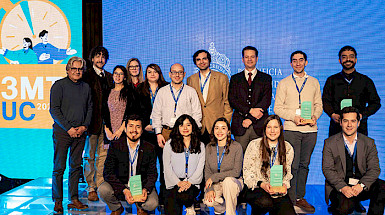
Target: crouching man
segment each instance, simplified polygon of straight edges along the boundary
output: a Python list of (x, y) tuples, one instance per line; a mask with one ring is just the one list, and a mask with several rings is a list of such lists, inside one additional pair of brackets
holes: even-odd
[(322, 169), (326, 179), (325, 186), (325, 192), (326, 202), (331, 201), (331, 205), (330, 209), (333, 214), (350, 214), (354, 210), (358, 212), (364, 211), (359, 206), (360, 201), (370, 199), (370, 202), (368, 214), (384, 214), (384, 202), (385, 188), (384, 181), (378, 178), (380, 171), (378, 154), (374, 140), (362, 134), (357, 132), (360, 122), (360, 115), (357, 108), (351, 107), (346, 107), (341, 110), (340, 124), (342, 128), (342, 132), (335, 135), (325, 140), (323, 152)]
[[(155, 210), (158, 205), (158, 196), (155, 187), (155, 183), (157, 179), (156, 157), (155, 150), (152, 144), (141, 140), (142, 131), (142, 119), (136, 115), (129, 115), (127, 123), (126, 131), (118, 140), (114, 140), (109, 148), (106, 160), (103, 174), (105, 182), (101, 184), (98, 190), (100, 196), (107, 204), (113, 215), (119, 215), (123, 213), (124, 209), (119, 200), (124, 200), (131, 204), (136, 204), (137, 208), (137, 214), (140, 215), (147, 214), (147, 211)], [(142, 189), (142, 195), (139, 200), (135, 202), (130, 190), (129, 183), (131, 177), (137, 175), (141, 175)]]

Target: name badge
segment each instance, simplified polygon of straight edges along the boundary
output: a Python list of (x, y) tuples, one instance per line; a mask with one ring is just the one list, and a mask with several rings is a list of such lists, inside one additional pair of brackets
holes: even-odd
[(297, 110), (296, 108), (296, 113), (295, 114), (299, 116), (301, 116), (301, 109), (299, 107)]
[(349, 177), (349, 181), (348, 184), (353, 186), (358, 184), (359, 180), (358, 179), (350, 178)]

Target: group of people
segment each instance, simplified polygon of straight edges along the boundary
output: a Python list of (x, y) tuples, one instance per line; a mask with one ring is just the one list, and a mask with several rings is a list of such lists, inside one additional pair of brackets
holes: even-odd
[[(317, 121), (324, 110), (330, 117), (329, 138), (325, 140), (322, 169), (326, 179), (326, 202), (332, 201), (330, 209), (334, 214), (349, 214), (354, 210), (365, 211), (359, 201), (370, 198), (369, 214), (384, 214), (384, 182), (378, 178), (380, 173), (379, 162), (374, 140), (367, 137), (367, 119), (382, 106), (374, 84), (370, 78), (356, 71), (357, 53), (352, 46), (344, 46), (339, 53), (339, 61), (343, 67), (342, 71), (328, 78), (321, 96), (319, 81), (306, 73), (307, 55), (301, 51), (294, 51), (289, 58), (293, 73), (279, 82), (275, 96), (274, 115), (267, 114), (272, 96), (272, 77), (256, 69), (258, 51), (255, 47), (247, 46), (242, 51), (242, 59), (245, 69), (231, 77), (230, 83), (226, 75), (210, 69), (211, 55), (205, 50), (200, 50), (193, 54), (193, 61), (200, 71), (187, 78), (187, 85), (183, 83), (185, 73), (183, 65), (177, 63), (172, 65), (169, 72), (171, 83), (165, 81), (160, 67), (155, 64), (147, 65), (144, 76), (141, 62), (135, 58), (130, 59), (126, 66), (119, 65), (114, 68), (112, 74), (103, 69), (109, 58), (107, 49), (97, 46), (91, 52), (89, 58), (93, 67), (85, 71), (85, 61), (78, 57), (71, 57), (66, 68), (68, 76), (54, 83), (51, 89), (51, 104), (50, 112), (53, 118), (54, 162), (52, 195), (56, 212), (63, 212), (63, 177), (68, 151), (70, 156), (69, 188), (70, 208), (83, 209), (89, 207), (78, 200), (78, 181), (81, 170), (83, 148), (85, 162), (84, 173), (88, 187), (88, 201), (98, 201), (100, 196), (114, 214), (124, 213), (120, 200), (137, 205), (138, 214), (145, 214), (162, 204), (166, 214), (181, 214), (184, 205), (188, 214), (195, 214), (194, 204), (201, 201), (214, 209), (215, 214), (235, 214), (237, 202), (246, 202), (251, 205), (253, 214), (295, 214), (294, 205), (310, 213), (316, 209), (304, 199), (311, 155), (317, 140)], [(142, 184), (142, 195), (132, 196), (130, 188), (130, 177), (140, 175)], [(282, 168), (282, 186), (271, 186), (270, 169)], [(154, 186), (158, 176), (156, 165), (157, 159), (160, 164), (160, 188), (159, 195)]]

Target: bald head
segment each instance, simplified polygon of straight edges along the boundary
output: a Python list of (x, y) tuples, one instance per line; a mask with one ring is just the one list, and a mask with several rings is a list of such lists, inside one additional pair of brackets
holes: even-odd
[(183, 81), (185, 75), (184, 68), (181, 64), (177, 63), (176, 63), (172, 65), (170, 69), (169, 75), (171, 79), (173, 84), (181, 84)]

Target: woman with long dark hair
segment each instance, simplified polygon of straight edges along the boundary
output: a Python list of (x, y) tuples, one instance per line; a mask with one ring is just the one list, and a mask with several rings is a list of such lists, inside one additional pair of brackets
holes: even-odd
[[(295, 214), (293, 206), (287, 194), (287, 189), (290, 188), (290, 181), (292, 178), (291, 169), (294, 153), (292, 146), (288, 142), (284, 141), (283, 130), (281, 119), (276, 115), (271, 115), (264, 121), (263, 134), (262, 138), (256, 139), (250, 142), (245, 153), (243, 167), (243, 171), (244, 181), (248, 188), (246, 192), (246, 200), (252, 207), (252, 214), (265, 214), (269, 211), (269, 214)], [(282, 165), (283, 171), (283, 189), (280, 191), (275, 191), (270, 184), (270, 168), (276, 165)]]
[[(159, 89), (169, 83), (165, 81), (161, 69), (157, 64), (149, 64), (146, 69), (145, 78), (144, 82), (139, 86), (137, 90), (141, 98), (142, 98), (146, 108), (145, 113), (145, 117), (149, 119), (152, 111), (152, 107), (156, 96)], [(150, 124), (146, 125), (144, 125), (144, 129), (149, 132), (153, 131), (153, 129), (150, 122)], [(157, 142), (156, 137), (155, 135), (155, 142)]]
[[(163, 173), (163, 162), (162, 158), (163, 150), (160, 146), (158, 146), (156, 134), (154, 133), (150, 118), (154, 101), (158, 91), (160, 88), (168, 84), (164, 79), (161, 69), (157, 64), (149, 64), (146, 69), (145, 78), (144, 82), (138, 86), (137, 91), (139, 93), (139, 97), (145, 107), (142, 109), (143, 117), (146, 120), (143, 122), (149, 122), (146, 124), (144, 124), (144, 131), (142, 136), (144, 140), (155, 145), (156, 153), (159, 160), (160, 168), (160, 172)], [(160, 173), (159, 179), (160, 183), (159, 200), (159, 205), (164, 205), (164, 194), (165, 188), (164, 175)]]
[(206, 147), (205, 158), (205, 174), (206, 184), (205, 189), (206, 191), (203, 203), (210, 207), (214, 207), (215, 214), (223, 214), (225, 211), (227, 215), (235, 215), (236, 213), (237, 198), (240, 192), (243, 188), (243, 180), (241, 176), (243, 157), (243, 150), (241, 145), (237, 142), (231, 139), (230, 125), (226, 118), (222, 117), (216, 120), (213, 125), (211, 135), (212, 133), (212, 140)]
[(126, 120), (128, 115), (134, 114), (138, 114), (138, 110), (136, 102), (136, 98), (137, 96), (134, 90), (131, 86), (127, 84), (127, 80), (128, 76), (127, 71), (125, 67), (121, 65), (117, 65), (113, 70), (114, 88), (108, 92), (108, 96), (104, 102), (103, 106), (103, 110), (102, 114), (105, 127), (105, 143), (107, 143), (111, 140), (115, 139), (119, 139), (126, 125)]
[(205, 159), (205, 151), (204, 144), (200, 142), (198, 138), (200, 131), (194, 119), (190, 115), (184, 114), (177, 119), (170, 135), (170, 139), (165, 143), (163, 154), (164, 174), (166, 186), (165, 197), (165, 214), (172, 215), (182, 214), (183, 204), (186, 208), (186, 215), (195, 215), (194, 204), (194, 200), (198, 194), (199, 190), (199, 186), (203, 177), (203, 171)]
[(126, 68), (128, 72), (128, 76), (127, 81), (128, 84), (133, 86), (135, 90), (144, 80), (143, 75), (143, 71), (142, 66), (138, 58), (131, 58), (127, 63)]

